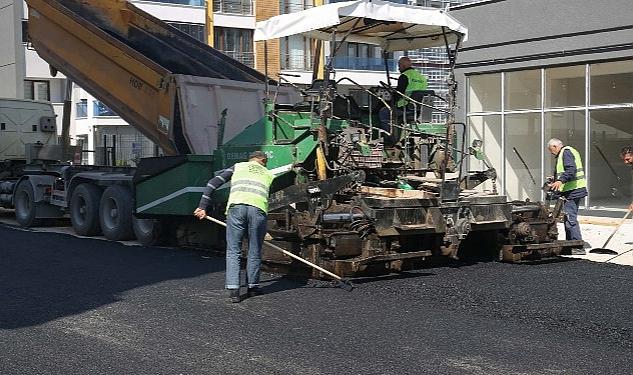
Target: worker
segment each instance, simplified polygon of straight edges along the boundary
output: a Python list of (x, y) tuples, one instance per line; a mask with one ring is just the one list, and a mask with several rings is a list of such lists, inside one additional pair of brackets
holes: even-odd
[(399, 75), (397, 86), (392, 99), (396, 102), (396, 108), (391, 108), (393, 115), (391, 112), (389, 107), (384, 107), (379, 110), (380, 128), (388, 132), (391, 132), (390, 122), (392, 114), (394, 119), (398, 116), (402, 116), (404, 107), (408, 105), (410, 101), (400, 94), (404, 94), (409, 97), (415, 91), (427, 90), (427, 77), (412, 67), (412, 62), (410, 58), (405, 55), (398, 60), (398, 67), (401, 74)]
[[(556, 138), (551, 138), (547, 145), (549, 152), (556, 157), (556, 161), (555, 174), (548, 185), (551, 190), (561, 195), (565, 200), (564, 207), (565, 219), (564, 223), (567, 240), (582, 240), (580, 226), (577, 218), (579, 205), (581, 200), (588, 195), (586, 187), (586, 182), (582, 159), (579, 152), (571, 146), (565, 146), (561, 140)], [(585, 249), (575, 249), (571, 251), (573, 255), (585, 255)]]
[(260, 281), (261, 251), (267, 228), (267, 215), (269, 191), (274, 175), (266, 168), (267, 162), (267, 155), (260, 151), (254, 151), (247, 162), (242, 162), (222, 171), (208, 182), (204, 190), (198, 206), (194, 212), (195, 216), (202, 220), (207, 216), (206, 210), (211, 201), (211, 195), (213, 191), (225, 183), (231, 180), (231, 185), (226, 214), (227, 218), (226, 241), (226, 288), (229, 293), (229, 300), (234, 303), (239, 303), (241, 299), (240, 288), (240, 257), (242, 241), (245, 234), (248, 238), (247, 277), (248, 290), (246, 294), (250, 297), (261, 294)]
[[(625, 164), (631, 166), (633, 169), (633, 146), (627, 146), (622, 148), (620, 153), (620, 157)], [(633, 204), (632, 202), (629, 206), (629, 210), (633, 210)]]

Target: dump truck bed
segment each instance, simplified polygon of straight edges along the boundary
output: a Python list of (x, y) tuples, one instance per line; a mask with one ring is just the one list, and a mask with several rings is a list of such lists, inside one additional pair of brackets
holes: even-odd
[[(31, 42), (40, 56), (51, 65), (105, 104), (158, 145), (166, 155), (194, 153), (212, 153), (217, 136), (215, 131), (220, 111), (228, 108), (227, 129), (235, 133), (264, 116), (261, 104), (266, 77), (262, 74), (183, 33), (125, 1), (119, 0), (26, 0), (29, 7), (29, 34)], [(243, 86), (244, 94), (235, 102), (236, 94)], [(234, 95), (224, 95), (221, 91), (228, 88)], [(217, 98), (232, 96), (230, 103)], [(205, 114), (201, 119), (192, 110)], [(281, 100), (289, 91), (284, 89)]]

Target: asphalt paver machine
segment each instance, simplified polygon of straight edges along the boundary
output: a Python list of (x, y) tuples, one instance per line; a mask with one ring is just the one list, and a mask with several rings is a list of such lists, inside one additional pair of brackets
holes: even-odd
[[(39, 208), (54, 206), (60, 215), (69, 213), (85, 236), (103, 232), (109, 239), (123, 239), (121, 235), (133, 233), (142, 244), (151, 245), (167, 240), (180, 245), (212, 246), (223, 250), (223, 229), (195, 220), (192, 215), (205, 184), (216, 172), (246, 159), (251, 151), (264, 150), (277, 177), (272, 188), (268, 228), (274, 244), (343, 276), (395, 271), (418, 266), (429, 258), (455, 258), (473, 254), (498, 260), (517, 261), (555, 256), (582, 243), (557, 240), (556, 222), (560, 213), (538, 202), (512, 202), (496, 191), (496, 173), (481, 151), (481, 141), (466, 147), (466, 126), (454, 120), (456, 86), (453, 71), (459, 48), (468, 35), (465, 27), (442, 10), (366, 0), (333, 3), (259, 22), (254, 39), (262, 41), (298, 34), (330, 44), (322, 78), (313, 80), (309, 87), (299, 87), (258, 72), (192, 39), (123, 0), (28, 0), (32, 45), (47, 62), (112, 108), (161, 147), (165, 156), (142, 159), (137, 167), (126, 170), (88, 166), (38, 164), (12, 183), (18, 187), (32, 181), (33, 190), (24, 189), (12, 201), (34, 197), (38, 200), (15, 214), (36, 218)], [(401, 115), (390, 101), (394, 93), (388, 66), (385, 81), (367, 89), (347, 77), (337, 78), (333, 65), (340, 47), (344, 41), (379, 45), (386, 53), (443, 45), (450, 59), (449, 89), (441, 108), (435, 105), (435, 92), (414, 92)], [(281, 270), (313, 272), (279, 252), (265, 250), (263, 260)], [(228, 184), (215, 191), (209, 214), (222, 219), (229, 190)], [(368, 96), (364, 107), (338, 87), (351, 86)], [(488, 168), (482, 171), (467, 171), (468, 159), (481, 159)], [(379, 127), (379, 110), (390, 112), (389, 129)], [(445, 114), (446, 122), (432, 122), (432, 112)], [(485, 181), (492, 181), (488, 190), (482, 188)]]

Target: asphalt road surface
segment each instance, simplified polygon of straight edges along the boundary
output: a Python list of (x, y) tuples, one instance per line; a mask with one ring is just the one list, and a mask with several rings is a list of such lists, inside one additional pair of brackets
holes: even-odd
[(191, 250), (135, 247), (59, 234), (27, 232), (0, 225), (0, 374), (437, 374), (633, 374), (633, 267), (578, 261), (555, 262), (533, 265), (486, 263), (437, 267), (391, 276), (355, 280), (356, 289), (351, 292), (272, 274), (264, 274), (266, 294), (235, 304), (227, 303), (223, 288), (223, 259)]

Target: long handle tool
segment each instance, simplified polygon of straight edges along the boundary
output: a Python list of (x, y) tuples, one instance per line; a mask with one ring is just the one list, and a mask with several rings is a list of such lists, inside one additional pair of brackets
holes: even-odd
[[(612, 233), (601, 248), (596, 248), (589, 251), (591, 253), (605, 254), (609, 254), (618, 256), (622, 255), (613, 250), (605, 248), (620, 228), (625, 222), (633, 211), (632, 210), (628, 210), (625, 216), (621, 220)], [(616, 257), (614, 257), (606, 261), (607, 262)]]
[(526, 171), (535, 189), (538, 189), (538, 185), (528, 165), (519, 152), (516, 148), (517, 147), (513, 147), (513, 150), (523, 165), (526, 169)]
[[(354, 287), (352, 283), (348, 280), (337, 275), (323, 268), (300, 257), (286, 250), (267, 241), (264, 241), (264, 244), (276, 250), (281, 252), (286, 255), (311, 267), (316, 269), (338, 281), (337, 286), (347, 291), (351, 291)], [(227, 227), (226, 223), (212, 217), (206, 216), (205, 218), (215, 223)]]

